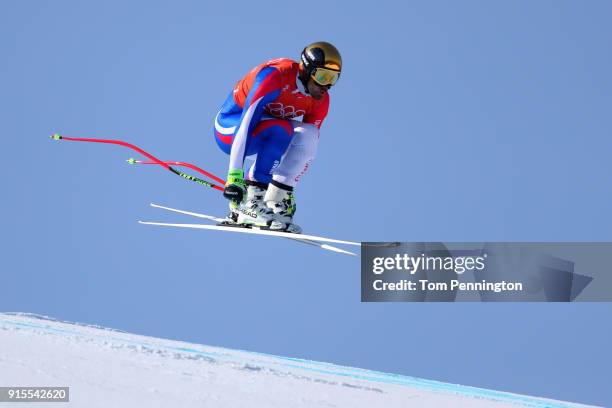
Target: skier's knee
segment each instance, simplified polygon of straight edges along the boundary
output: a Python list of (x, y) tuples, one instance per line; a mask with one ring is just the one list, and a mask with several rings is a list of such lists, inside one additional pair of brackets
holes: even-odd
[(318, 144), (319, 136), (319, 129), (315, 125), (311, 124), (302, 124), (295, 128), (292, 143), (292, 145), (296, 146), (300, 146), (300, 150), (304, 153), (303, 154), (309, 158), (314, 158)]

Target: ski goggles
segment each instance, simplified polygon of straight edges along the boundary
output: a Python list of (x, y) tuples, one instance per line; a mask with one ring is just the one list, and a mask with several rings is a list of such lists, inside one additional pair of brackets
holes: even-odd
[(340, 72), (324, 68), (315, 68), (311, 74), (311, 78), (318, 84), (322, 86), (330, 86), (335, 84), (339, 78)]

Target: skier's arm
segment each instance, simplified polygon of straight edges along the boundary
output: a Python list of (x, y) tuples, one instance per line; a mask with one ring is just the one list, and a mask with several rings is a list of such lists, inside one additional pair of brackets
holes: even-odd
[(275, 68), (269, 67), (264, 67), (257, 75), (253, 85), (245, 101), (241, 118), (232, 145), (230, 156), (229, 169), (242, 169), (250, 140), (250, 135), (261, 119), (265, 105), (273, 101), (279, 96), (281, 87), (279, 71)]
[(245, 101), (241, 118), (231, 148), (228, 174), (223, 196), (235, 202), (242, 202), (246, 191), (244, 180), (244, 161), (251, 137), (251, 133), (260, 121), (265, 105), (275, 100), (280, 93), (280, 75), (277, 69), (270, 67), (264, 67), (257, 75), (250, 91)]

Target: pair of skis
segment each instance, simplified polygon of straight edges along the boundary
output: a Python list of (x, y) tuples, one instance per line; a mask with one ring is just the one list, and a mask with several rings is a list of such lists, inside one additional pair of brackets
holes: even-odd
[[(120, 140), (108, 139), (86, 138), (67, 137), (56, 133), (51, 136), (52, 140), (60, 141), (60, 140), (118, 145), (128, 148), (144, 156), (149, 160), (137, 160), (132, 158), (127, 161), (131, 164), (150, 165), (158, 165), (187, 180), (195, 182), (202, 186), (214, 189), (222, 192), (225, 181), (211, 173), (193, 164), (179, 161), (163, 161), (133, 144)], [(282, 237), (330, 251), (353, 256), (358, 254), (327, 244), (330, 243), (361, 246), (358, 242), (345, 241), (316, 236), (250, 228), (232, 227), (209, 224), (178, 224), (138, 221), (143, 224), (172, 227), (216, 230), (278, 237)], [(224, 220), (220, 218), (193, 212), (176, 209), (155, 204), (151, 204), (153, 207), (187, 215), (218, 223)], [(187, 167), (214, 181), (208, 181), (196, 176), (181, 171), (176, 167)]]
[[(357, 254), (328, 244), (326, 243), (331, 243), (347, 245), (360, 246), (359, 242), (346, 241), (317, 236), (291, 233), (284, 232), (241, 227), (216, 225), (214, 224), (186, 224), (168, 223), (144, 221), (139, 221), (140, 224), (182, 228), (202, 229), (222, 231), (242, 233), (284, 238), (310, 245), (318, 247), (321, 249), (352, 256), (357, 256)], [(224, 219), (204, 214), (172, 208), (152, 203), (152, 207), (199, 218), (218, 223), (223, 221)]]

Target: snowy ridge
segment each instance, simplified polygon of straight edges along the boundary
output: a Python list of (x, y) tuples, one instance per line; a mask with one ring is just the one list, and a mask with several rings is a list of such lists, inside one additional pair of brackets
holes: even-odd
[(137, 335), (102, 327), (72, 323), (32, 314), (0, 313), (0, 386), (70, 386), (70, 407), (133, 407), (137, 406), (158, 407), (176, 406), (185, 407), (345, 407), (373, 407), (533, 407), (540, 408), (583, 407), (587, 406), (410, 377), (299, 359), (201, 345)]

